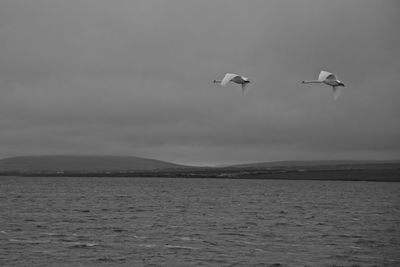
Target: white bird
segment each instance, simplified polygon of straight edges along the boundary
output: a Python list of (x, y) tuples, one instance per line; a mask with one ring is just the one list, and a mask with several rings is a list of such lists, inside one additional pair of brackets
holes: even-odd
[(338, 80), (336, 75), (332, 73), (325, 71), (321, 71), (319, 75), (318, 80), (302, 81), (303, 84), (314, 83), (323, 83), (327, 85), (332, 86), (334, 97), (335, 100), (338, 99), (338, 98), (340, 94), (340, 86), (345, 87), (345, 86), (342, 82)]
[(218, 83), (222, 86), (224, 86), (229, 82), (233, 82), (239, 84), (241, 84), (242, 90), (243, 95), (246, 95), (248, 87), (247, 87), (250, 82), (251, 81), (247, 78), (246, 77), (231, 73), (227, 73), (222, 80), (214, 80), (213, 83)]

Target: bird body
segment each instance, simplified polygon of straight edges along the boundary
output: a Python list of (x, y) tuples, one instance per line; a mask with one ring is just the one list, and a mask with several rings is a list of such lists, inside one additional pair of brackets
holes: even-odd
[(331, 86), (334, 94), (334, 99), (337, 100), (340, 94), (340, 87), (345, 87), (345, 86), (342, 82), (338, 80), (336, 75), (332, 73), (325, 71), (321, 71), (319, 75), (318, 80), (314, 80), (302, 81), (303, 84), (314, 83), (322, 83)]
[(250, 80), (246, 77), (231, 73), (227, 73), (222, 80), (216, 80), (212, 81), (215, 83), (219, 83), (222, 86), (224, 86), (230, 82), (236, 83), (241, 85), (243, 94), (245, 95), (247, 92), (247, 87), (250, 82)]

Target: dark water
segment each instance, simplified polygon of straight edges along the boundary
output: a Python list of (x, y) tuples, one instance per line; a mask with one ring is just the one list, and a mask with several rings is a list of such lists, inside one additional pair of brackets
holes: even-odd
[(0, 177), (0, 266), (400, 266), (400, 183), (252, 180), (183, 179), (157, 178), (24, 178)]

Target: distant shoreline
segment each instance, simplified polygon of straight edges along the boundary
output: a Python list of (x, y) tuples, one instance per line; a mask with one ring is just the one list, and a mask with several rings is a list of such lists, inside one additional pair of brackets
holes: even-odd
[(0, 172), (0, 176), (45, 177), (116, 177), (127, 177), (136, 178), (140, 177), (155, 178), (193, 178), (216, 179), (247, 179), (270, 180), (312, 180), (335, 181), (360, 181), (383, 182), (400, 182), (400, 169), (351, 169), (347, 170), (343, 169), (331, 169), (327, 170), (319, 169), (297, 169), (293, 170), (281, 169), (215, 169), (212, 168), (208, 169), (198, 168), (200, 169), (182, 170), (178, 169), (168, 170), (134, 171), (101, 171), (97, 172), (85, 171), (64, 171), (60, 172), (48, 171), (20, 172), (16, 171), (6, 172)]

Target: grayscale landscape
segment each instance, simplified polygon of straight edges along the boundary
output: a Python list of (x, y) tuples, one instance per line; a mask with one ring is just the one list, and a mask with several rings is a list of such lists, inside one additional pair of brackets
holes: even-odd
[(395, 0), (282, 0), (276, 1), (246, 0), (0, 0), (0, 267), (23, 267), (179, 266), (355, 267), (400, 266), (400, 95), (399, 84), (400, 62), (400, 2)]

